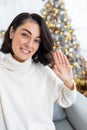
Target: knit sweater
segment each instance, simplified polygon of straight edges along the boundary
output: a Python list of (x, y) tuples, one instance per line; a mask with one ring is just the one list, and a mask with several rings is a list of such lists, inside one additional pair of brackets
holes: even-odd
[(74, 103), (76, 99), (76, 88), (74, 85), (74, 90), (71, 90), (64, 85), (64, 84), (48, 66), (44, 66), (40, 63), (34, 63), (30, 57), (27, 61), (21, 63), (21, 62), (16, 61), (10, 54), (6, 54), (5, 58), (0, 59), (0, 130), (56, 130), (52, 121), (53, 117), (53, 106), (55, 101), (57, 100), (60, 106), (64, 107), (68, 107)]

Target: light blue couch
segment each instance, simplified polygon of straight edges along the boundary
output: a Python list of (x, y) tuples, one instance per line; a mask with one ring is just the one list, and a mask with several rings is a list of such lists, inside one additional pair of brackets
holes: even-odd
[(53, 120), (55, 124), (56, 128), (56, 130), (87, 130), (87, 98), (80, 93), (78, 92), (77, 96), (77, 100), (75, 104), (74, 104), (70, 107), (65, 109), (61, 108), (56, 102), (54, 105), (54, 113)]

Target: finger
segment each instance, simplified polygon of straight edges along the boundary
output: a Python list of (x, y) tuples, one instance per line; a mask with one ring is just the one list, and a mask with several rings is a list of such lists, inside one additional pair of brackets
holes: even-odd
[(60, 53), (62, 64), (66, 64), (65, 60), (64, 55), (61, 51)]
[(70, 64), (66, 56), (64, 54), (64, 57), (66, 65), (69, 65), (70, 67)]
[(57, 76), (59, 76), (61, 72), (58, 70), (56, 65), (55, 64), (53, 69)]
[(57, 57), (60, 64), (65, 64), (65, 61), (63, 53), (60, 51), (58, 52), (57, 53)]
[(54, 52), (53, 55), (54, 61), (57, 66), (59, 66), (58, 58), (57, 57), (56, 52)]

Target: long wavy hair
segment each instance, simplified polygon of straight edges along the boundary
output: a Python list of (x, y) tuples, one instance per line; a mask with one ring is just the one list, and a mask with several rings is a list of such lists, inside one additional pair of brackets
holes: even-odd
[(37, 23), (40, 27), (40, 31), (41, 41), (39, 48), (36, 53), (32, 56), (33, 61), (36, 63), (40, 62), (41, 63), (44, 65), (47, 65), (52, 63), (53, 61), (52, 52), (53, 44), (53, 40), (50, 32), (49, 29), (44, 20), (41, 16), (35, 13), (29, 14), (31, 13), (25, 12), (23, 13), (22, 13), (16, 16), (11, 23), (8, 28), (5, 34), (2, 45), (0, 51), (6, 54), (9, 53), (11, 53), (13, 55), (14, 53), (12, 49), (12, 39), (9, 38), (10, 30), (12, 26), (13, 28), (13, 29), (15, 32), (17, 28), (22, 25), (28, 20), (31, 19)]

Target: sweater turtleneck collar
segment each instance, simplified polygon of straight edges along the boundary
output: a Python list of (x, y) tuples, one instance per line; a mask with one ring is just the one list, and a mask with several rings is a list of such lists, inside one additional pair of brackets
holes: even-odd
[(23, 62), (19, 62), (13, 58), (11, 54), (6, 54), (5, 57), (0, 60), (0, 64), (2, 64), (5, 68), (10, 70), (13, 71), (24, 71), (28, 70), (31, 66), (32, 60), (32, 58), (30, 58), (27, 60)]

